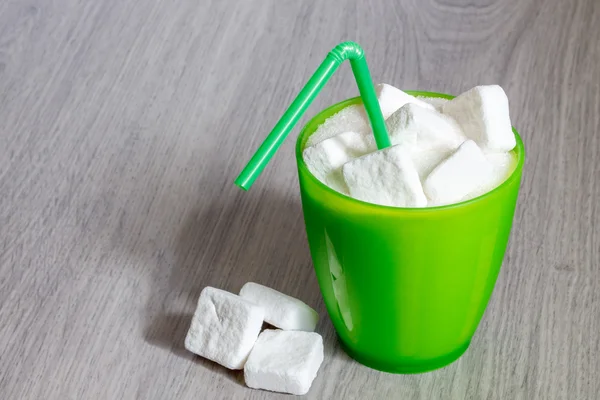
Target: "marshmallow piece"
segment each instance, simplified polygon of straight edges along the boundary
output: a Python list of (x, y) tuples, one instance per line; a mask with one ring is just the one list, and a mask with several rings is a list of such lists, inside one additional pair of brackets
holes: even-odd
[(275, 327), (287, 330), (314, 331), (318, 320), (318, 315), (316, 311), (301, 301), (270, 288), (253, 282), (248, 282), (242, 288), (240, 292), (241, 297), (261, 306), (265, 312), (265, 316), (264, 320)]
[(449, 157), (438, 165), (429, 175), (424, 182), (423, 187), (425, 193), (430, 201), (430, 205), (442, 205), (454, 203), (463, 200), (471, 192), (475, 190), (491, 178), (493, 167), (482, 152), (480, 148), (471, 140), (467, 140)]
[(320, 142), (345, 132), (352, 131), (364, 133), (370, 132), (370, 123), (366, 115), (366, 113), (362, 104), (355, 104), (347, 107), (325, 120), (307, 140), (306, 147), (314, 146)]
[(377, 96), (384, 119), (386, 119), (397, 110), (408, 103), (413, 103), (429, 109), (434, 110), (433, 106), (408, 94), (393, 86), (384, 83), (376, 85), (375, 89)]
[(342, 168), (343, 175), (351, 196), (357, 199), (375, 204), (400, 207), (427, 207), (427, 200), (424, 194), (419, 177), (408, 151), (402, 145), (398, 145), (372, 153), (344, 164)]
[(516, 140), (511, 125), (509, 114), (509, 106), (507, 96), (501, 87), (497, 85), (478, 86), (445, 103), (442, 109), (443, 113), (455, 119), (461, 127), (467, 137), (475, 141), (485, 153), (506, 152), (512, 150), (516, 145)]
[(463, 143), (466, 139), (457, 123), (452, 119), (434, 110), (422, 107), (411, 103), (407, 103), (391, 115), (386, 121), (386, 125), (392, 144), (406, 144), (412, 146), (421, 151), (438, 149), (439, 150), (454, 150)]
[(303, 153), (303, 158), (310, 172), (319, 180), (335, 190), (344, 194), (349, 193), (341, 174), (341, 168), (346, 162), (376, 150), (376, 145), (372, 135), (367, 135), (356, 132), (350, 131), (338, 135), (322, 141), (311, 147), (306, 148)]
[(433, 97), (417, 96), (417, 100), (418, 99), (433, 106), (434, 107), (436, 111), (441, 112), (444, 104), (449, 101), (448, 99), (439, 97)]
[(321, 336), (314, 332), (266, 330), (260, 334), (244, 368), (244, 377), (247, 386), (257, 389), (262, 389), (299, 395), (303, 395), (308, 392), (323, 360), (323, 342)]
[(229, 369), (242, 369), (251, 350), (260, 332), (263, 323), (264, 313), (263, 308), (234, 294), (211, 287), (205, 287), (201, 293), (198, 302), (197, 308), (193, 317), (190, 328), (185, 339), (185, 348), (198, 355), (218, 363)]

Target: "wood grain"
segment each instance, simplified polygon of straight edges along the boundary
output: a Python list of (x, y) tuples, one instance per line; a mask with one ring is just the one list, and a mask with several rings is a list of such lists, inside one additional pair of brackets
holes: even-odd
[[(428, 0), (332, 2), (280, 0), (2, 0), (0, 12), (0, 399), (269, 399), (290, 397), (245, 388), (242, 376), (190, 355), (181, 346), (199, 292), (206, 284), (236, 291), (248, 280), (258, 281), (300, 298), (318, 309), (322, 317), (317, 329), (325, 338), (326, 359), (307, 399), (597, 399), (600, 394), (600, 72), (600, 3), (594, 0), (506, 0), (500, 1)], [(458, 93), (477, 84), (500, 83), (509, 94), (513, 121), (525, 140), (528, 156), (512, 237), (494, 295), (468, 352), (450, 367), (426, 374), (407, 376), (380, 373), (355, 363), (340, 349), (322, 303), (307, 248), (299, 200), (292, 141), (286, 143), (250, 193), (242, 193), (231, 184), (234, 177), (328, 50), (341, 40), (356, 40), (365, 47), (374, 79), (406, 88)], [(309, 113), (357, 93), (347, 65), (327, 87)]]

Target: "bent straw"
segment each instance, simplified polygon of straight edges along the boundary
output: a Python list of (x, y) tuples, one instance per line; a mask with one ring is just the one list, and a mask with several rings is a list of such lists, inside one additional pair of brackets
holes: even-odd
[(356, 42), (343, 42), (329, 52), (327, 56), (303, 88), (236, 179), (234, 183), (244, 190), (248, 190), (278, 149), (289, 133), (337, 69), (345, 60), (349, 60), (365, 108), (369, 119), (378, 149), (383, 149), (391, 145), (381, 110), (376, 95), (363, 50)]

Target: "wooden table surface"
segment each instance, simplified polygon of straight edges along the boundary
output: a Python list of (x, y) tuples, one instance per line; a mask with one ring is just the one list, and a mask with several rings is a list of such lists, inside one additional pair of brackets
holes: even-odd
[[(184, 350), (183, 341), (200, 290), (209, 285), (237, 292), (246, 281), (257, 281), (298, 297), (317, 309), (322, 317), (316, 330), (325, 337), (325, 361), (306, 399), (598, 399), (600, 390), (600, 12), (598, 0), (507, 0), (501, 1), (431, 0), (329, 2), (314, 0), (0, 0), (0, 399), (270, 399), (291, 397), (244, 387), (242, 375), (196, 357)], [(468, 352), (454, 364), (432, 373), (402, 376), (377, 372), (352, 361), (340, 348), (320, 296), (306, 243), (291, 138), (248, 193), (241, 192), (231, 182), (330, 48), (342, 40), (356, 40), (365, 48), (374, 80), (405, 88), (458, 93), (478, 84), (499, 83), (508, 93), (513, 123), (522, 134), (528, 154), (512, 236), (492, 299)], [(325, 106), (358, 94), (348, 65), (344, 65), (308, 112), (312, 115)]]

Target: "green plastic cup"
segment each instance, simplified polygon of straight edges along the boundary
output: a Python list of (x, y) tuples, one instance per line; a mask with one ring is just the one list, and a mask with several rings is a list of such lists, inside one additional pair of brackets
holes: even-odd
[[(439, 207), (415, 209), (380, 206), (356, 200), (330, 189), (310, 173), (301, 156), (307, 139), (324, 120), (347, 106), (361, 102), (359, 97), (336, 104), (319, 113), (304, 127), (297, 141), (296, 152), (302, 203), (309, 246), (319, 284), (328, 313), (346, 352), (359, 362), (375, 369), (398, 373), (419, 373), (443, 367), (459, 358), (467, 349), (484, 312), (496, 281), (508, 241), (517, 200), (525, 154), (522, 141), (515, 129), (517, 165), (508, 179), (495, 189), (479, 197), (457, 204)], [(425, 92), (408, 92), (414, 95), (449, 98), (454, 96)]]

